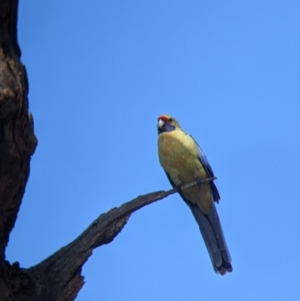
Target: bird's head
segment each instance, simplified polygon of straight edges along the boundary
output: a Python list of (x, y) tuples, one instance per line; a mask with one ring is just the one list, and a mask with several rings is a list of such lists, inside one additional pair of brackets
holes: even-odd
[(180, 129), (179, 123), (172, 117), (168, 115), (160, 115), (158, 118), (158, 134), (165, 132), (169, 132), (178, 129)]

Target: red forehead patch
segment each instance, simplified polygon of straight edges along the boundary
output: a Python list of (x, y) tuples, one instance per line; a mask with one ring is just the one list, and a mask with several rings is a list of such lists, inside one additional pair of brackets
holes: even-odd
[(161, 121), (167, 122), (168, 121), (168, 117), (167, 117), (163, 115), (162, 115), (158, 117), (158, 120), (163, 120)]

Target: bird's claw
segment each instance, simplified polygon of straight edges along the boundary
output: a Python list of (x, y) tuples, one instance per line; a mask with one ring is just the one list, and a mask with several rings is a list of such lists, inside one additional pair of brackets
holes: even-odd
[(197, 185), (200, 189), (202, 184), (202, 182), (201, 184), (202, 180), (203, 179), (199, 179), (197, 176), (195, 179), (196, 183), (197, 181)]
[(180, 183), (175, 186), (178, 192), (180, 193), (181, 192), (181, 188), (183, 185), (183, 183)]

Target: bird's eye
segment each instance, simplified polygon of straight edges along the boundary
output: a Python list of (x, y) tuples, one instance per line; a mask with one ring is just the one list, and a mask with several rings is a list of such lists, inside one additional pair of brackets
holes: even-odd
[(173, 120), (173, 118), (171, 118), (170, 117), (169, 122), (172, 122)]

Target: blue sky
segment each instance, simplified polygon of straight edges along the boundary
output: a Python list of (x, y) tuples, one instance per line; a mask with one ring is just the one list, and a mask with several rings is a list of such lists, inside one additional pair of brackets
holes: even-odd
[(171, 188), (158, 162), (156, 120), (158, 115), (167, 113), (177, 118), (185, 131), (191, 133), (204, 150), (218, 178), (216, 183), (221, 195), (221, 203), (217, 206), (233, 261), (234, 273), (222, 277), (214, 273), (197, 225), (184, 202), (175, 195), (149, 206), (132, 215), (128, 224), (114, 242), (95, 250), (83, 269), (86, 283), (76, 300), (221, 300), (296, 300), (300, 298), (298, 275), (300, 265), (299, 214), (300, 145), (299, 141), (300, 123), (300, 1), (99, 1), (91, 0), (19, 1), (18, 37), (24, 63), (28, 72), (30, 110), (34, 116), (36, 133), (39, 143), (31, 162), (31, 172), (20, 212), (7, 249), (8, 261), (19, 261), (22, 267), (31, 267), (75, 238), (100, 214), (141, 194)]

